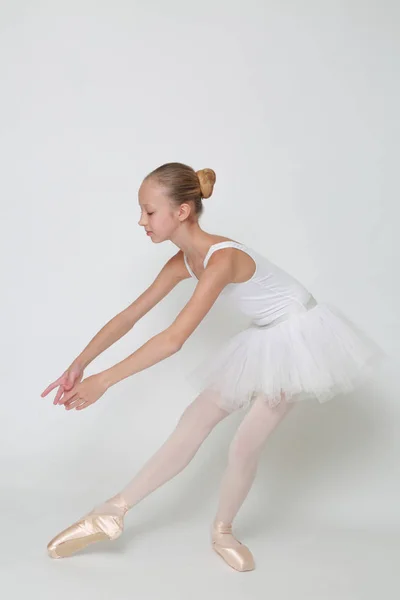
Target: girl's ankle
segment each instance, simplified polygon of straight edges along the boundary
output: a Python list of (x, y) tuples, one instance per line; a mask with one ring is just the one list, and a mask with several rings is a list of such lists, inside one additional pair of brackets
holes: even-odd
[(122, 514), (126, 514), (131, 507), (129, 505), (122, 495), (122, 494), (118, 493), (107, 501), (107, 503), (111, 504), (119, 509), (124, 513)]
[(232, 523), (230, 523), (223, 521), (215, 519), (213, 523), (212, 528), (213, 532), (221, 534), (225, 533), (228, 534), (232, 534)]

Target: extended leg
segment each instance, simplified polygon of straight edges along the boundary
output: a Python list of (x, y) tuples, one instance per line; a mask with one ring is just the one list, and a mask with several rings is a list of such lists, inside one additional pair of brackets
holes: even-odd
[(193, 458), (202, 443), (217, 423), (230, 414), (218, 406), (213, 392), (203, 392), (184, 410), (175, 429), (160, 448), (145, 464), (142, 468), (121, 492), (95, 508), (90, 513), (56, 536), (48, 545), (48, 551), (51, 557), (56, 558), (68, 556), (94, 542), (106, 539), (116, 539), (123, 531), (123, 517), (127, 511), (156, 489), (183, 470)]
[(175, 429), (161, 447), (146, 463), (130, 482), (117, 496), (125, 500), (126, 504), (131, 508), (160, 486), (182, 471), (192, 459), (203, 442), (215, 426), (230, 413), (217, 406), (214, 394), (210, 392), (204, 392), (197, 397), (183, 412)]

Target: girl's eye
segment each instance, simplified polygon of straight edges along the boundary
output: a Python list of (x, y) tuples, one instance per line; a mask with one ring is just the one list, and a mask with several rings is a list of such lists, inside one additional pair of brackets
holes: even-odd
[(154, 213), (152, 212), (150, 213), (149, 211), (148, 215), (152, 215)]

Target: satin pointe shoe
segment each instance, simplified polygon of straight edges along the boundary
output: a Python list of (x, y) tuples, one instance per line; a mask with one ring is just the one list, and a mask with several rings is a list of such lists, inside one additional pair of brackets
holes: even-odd
[(62, 558), (67, 557), (93, 543), (105, 540), (115, 540), (122, 534), (124, 527), (124, 516), (129, 508), (127, 504), (121, 499), (117, 500), (113, 499), (113, 503), (105, 503), (99, 507), (94, 509), (79, 520), (58, 534), (48, 543), (47, 548), (48, 553), (51, 558)]
[(214, 523), (212, 530), (212, 547), (225, 561), (231, 567), (238, 571), (249, 571), (255, 569), (255, 564), (254, 559), (249, 549), (233, 536), (232, 531), (232, 526), (219, 521), (219, 522)]

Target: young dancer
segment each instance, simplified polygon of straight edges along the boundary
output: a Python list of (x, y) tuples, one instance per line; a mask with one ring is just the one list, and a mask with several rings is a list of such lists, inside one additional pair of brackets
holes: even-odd
[[(216, 178), (212, 168), (196, 172), (190, 167), (180, 163), (166, 163), (145, 177), (139, 190), (140, 223), (155, 244), (170, 240), (180, 249), (166, 263), (147, 290), (103, 327), (63, 374), (43, 392), (42, 397), (58, 386), (54, 403), (69, 409), (82, 410), (95, 402), (115, 383), (153, 365), (179, 351), (220, 296), (233, 301), (240, 310), (251, 318), (250, 326), (232, 337), (190, 374), (189, 378), (198, 388), (198, 395), (184, 411), (170, 436), (128, 484), (115, 495), (96, 507), (48, 542), (48, 554), (54, 558), (66, 557), (94, 542), (119, 537), (123, 531), (125, 514), (149, 494), (183, 470), (217, 423), (236, 410), (250, 408), (240, 424), (230, 445), (227, 466), (222, 480), (218, 505), (211, 529), (212, 548), (233, 568), (239, 571), (250, 571), (256, 567), (251, 551), (232, 534), (232, 524), (254, 481), (260, 454), (270, 434), (299, 400), (313, 398), (322, 403), (339, 394), (353, 390), (369, 376), (385, 354), (375, 343), (334, 307), (318, 302), (300, 282), (257, 252), (243, 244), (225, 237), (206, 233), (198, 223), (203, 210), (202, 199), (211, 196)], [(173, 323), (125, 359), (107, 370), (82, 380), (84, 370), (92, 360), (126, 333), (181, 281), (191, 276), (196, 282), (194, 293)]]

